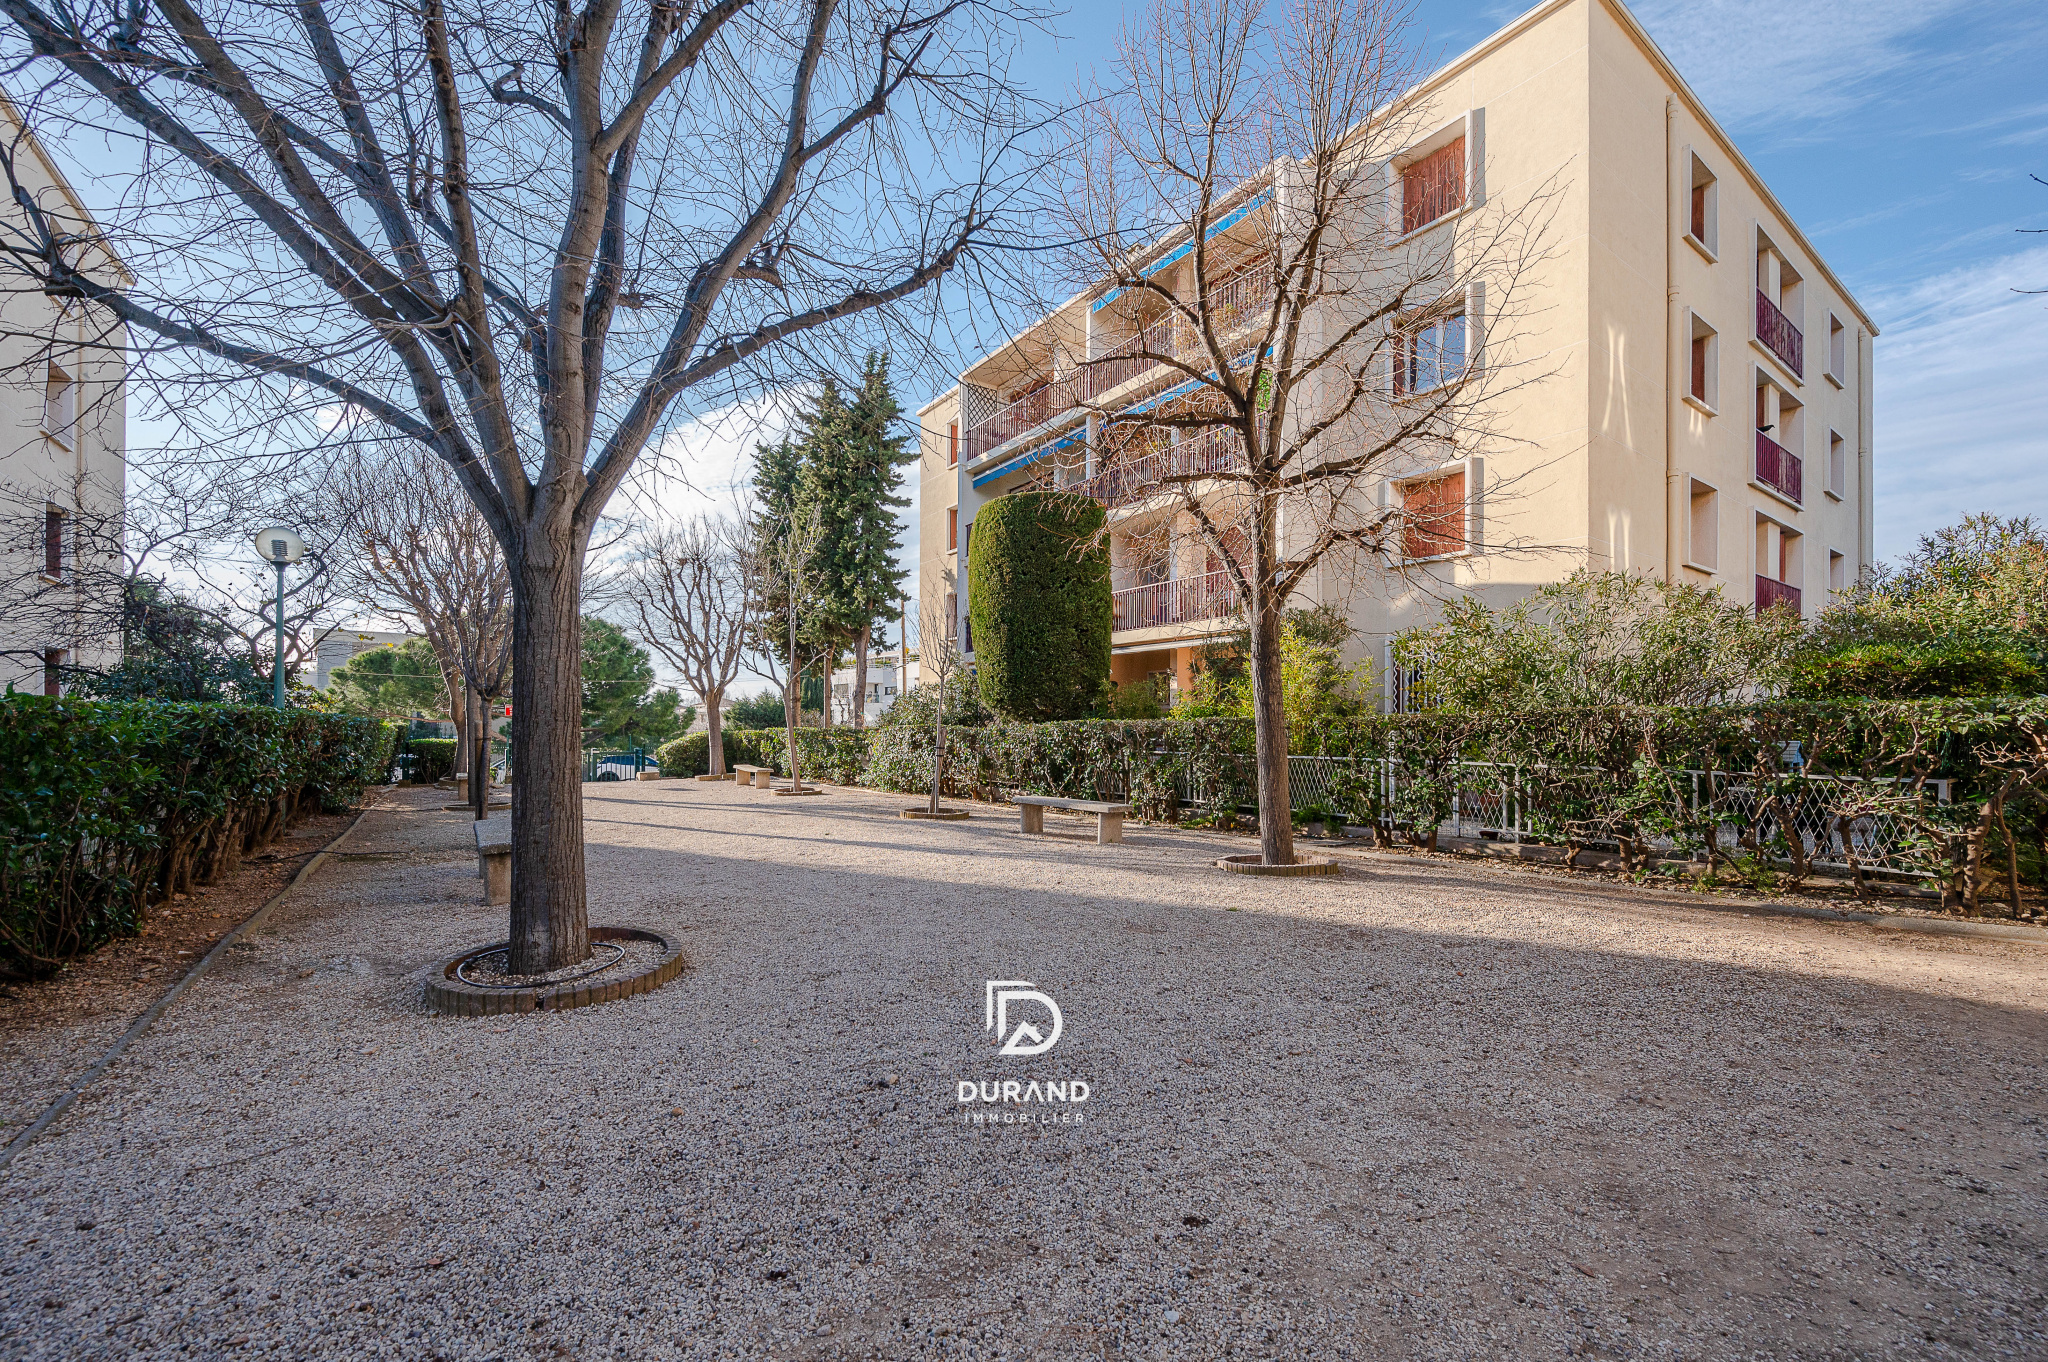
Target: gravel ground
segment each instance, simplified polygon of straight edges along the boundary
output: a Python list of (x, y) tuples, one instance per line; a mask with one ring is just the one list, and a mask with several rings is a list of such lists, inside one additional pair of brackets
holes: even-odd
[[(420, 985), (432, 959), (502, 935), (502, 910), (483, 908), (463, 816), (417, 806), (375, 811), (255, 939), (187, 995), (114, 1071), (0, 1177), (0, 1356), (623, 1357), (2044, 1357), (2048, 949), (1723, 912), (1477, 867), (1387, 859), (1327, 880), (1250, 880), (1213, 871), (1219, 838), (1133, 825), (1123, 846), (1097, 847), (1078, 821), (1026, 840), (1005, 811), (950, 825), (897, 820), (902, 798), (845, 790), (798, 802), (722, 783), (587, 785), (593, 921), (679, 933), (693, 968), (654, 995), (556, 1016), (458, 1021), (424, 1013)], [(963, 1124), (958, 1083), (1013, 1078), (1087, 1083), (1080, 1123)], [(984, 981), (1032, 980), (1064, 1009), (1064, 1036), (1041, 1058), (999, 1057), (984, 1024)]]

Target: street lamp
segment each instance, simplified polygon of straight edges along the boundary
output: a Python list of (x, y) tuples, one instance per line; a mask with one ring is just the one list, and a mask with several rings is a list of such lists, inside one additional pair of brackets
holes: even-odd
[(270, 527), (258, 531), (253, 537), (253, 542), (260, 556), (273, 565), (276, 571), (276, 649), (274, 661), (274, 705), (281, 710), (285, 707), (284, 632), (284, 573), (287, 566), (299, 560), (306, 551), (306, 544), (293, 530), (283, 527)]

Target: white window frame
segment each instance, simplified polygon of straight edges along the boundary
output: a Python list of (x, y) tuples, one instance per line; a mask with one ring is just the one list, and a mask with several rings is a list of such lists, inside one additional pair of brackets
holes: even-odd
[(1392, 478), (1381, 484), (1381, 501), (1384, 508), (1399, 508), (1404, 490), (1409, 486), (1443, 478), (1462, 472), (1465, 478), (1465, 521), (1464, 548), (1452, 552), (1413, 559), (1402, 554), (1400, 562), (1409, 565), (1437, 563), (1476, 556), (1484, 551), (1484, 498), (1483, 494), (1484, 456), (1472, 456), (1464, 459), (1454, 460), (1430, 469)]
[[(1684, 369), (1681, 391), (1684, 402), (1709, 417), (1719, 416), (1720, 332), (1690, 307), (1684, 310), (1683, 334), (1685, 338)], [(1693, 342), (1701, 331), (1705, 331), (1708, 341), (1706, 372), (1706, 394), (1704, 398), (1695, 396), (1691, 390), (1691, 352)]]
[[(1838, 314), (1829, 309), (1827, 313), (1828, 333), (1826, 352), (1824, 358), (1824, 375), (1836, 388), (1844, 388), (1846, 384), (1851, 333)], [(1837, 368), (1837, 351), (1838, 347), (1840, 351), (1839, 364)]]
[[(1688, 171), (1684, 191), (1684, 229), (1680, 235), (1709, 263), (1718, 263), (1718, 190), (1719, 176), (1691, 145), (1682, 148), (1682, 163)], [(1705, 226), (1707, 236), (1703, 239), (1694, 236), (1691, 229), (1691, 207), (1692, 193), (1703, 173), (1706, 179)]]
[[(1390, 158), (1385, 167), (1385, 192), (1388, 231), (1395, 245), (1417, 238), (1484, 205), (1484, 107), (1466, 110)], [(1402, 170), (1456, 140), (1461, 135), (1465, 140), (1465, 191), (1463, 204), (1403, 234), (1404, 207)]]
[[(1830, 600), (1854, 587), (1854, 581), (1848, 577), (1847, 566), (1851, 560), (1848, 554), (1831, 546), (1827, 550), (1828, 557), (1827, 562), (1828, 568), (1827, 589)], [(1838, 587), (1835, 582), (1836, 568), (1837, 564), (1842, 565), (1844, 582)]]
[[(1390, 348), (1387, 384), (1387, 393), (1395, 402), (1404, 403), (1421, 399), (1464, 380), (1483, 367), (1485, 346), (1484, 285), (1476, 280), (1462, 289), (1462, 307), (1444, 308), (1456, 297), (1455, 293), (1445, 295), (1432, 305), (1414, 309), (1407, 315), (1408, 321), (1395, 322), (1395, 343)], [(1400, 392), (1397, 383), (1398, 366), (1404, 363), (1404, 355), (1400, 337), (1410, 329), (1409, 321), (1420, 322), (1435, 315), (1451, 316), (1462, 315), (1465, 321), (1465, 363), (1454, 380), (1441, 380), (1429, 387)]]
[[(79, 414), (80, 381), (76, 375), (53, 359), (48, 362), (45, 372), (44, 394), (39, 425), (42, 435), (67, 452), (74, 452)], [(63, 394), (56, 404), (57, 424), (52, 424), (52, 391), (54, 387)], [(54, 382), (61, 375), (61, 386)]]
[(1849, 445), (1847, 440), (1836, 428), (1828, 427), (1823, 486), (1824, 494), (1837, 501), (1845, 499), (1847, 492), (1847, 474), (1849, 458)]
[[(1699, 478), (1689, 476), (1687, 484), (1685, 556), (1682, 567), (1712, 575), (1718, 575), (1720, 487)], [(1712, 526), (1711, 561), (1700, 554), (1695, 529), (1694, 504), (1702, 490), (1709, 499)]]

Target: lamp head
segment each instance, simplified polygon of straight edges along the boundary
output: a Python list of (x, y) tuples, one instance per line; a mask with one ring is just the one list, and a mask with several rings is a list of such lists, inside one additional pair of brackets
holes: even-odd
[(265, 561), (278, 565), (290, 564), (299, 560), (306, 552), (306, 544), (295, 532), (285, 527), (276, 526), (259, 530), (253, 537), (253, 542), (259, 554)]

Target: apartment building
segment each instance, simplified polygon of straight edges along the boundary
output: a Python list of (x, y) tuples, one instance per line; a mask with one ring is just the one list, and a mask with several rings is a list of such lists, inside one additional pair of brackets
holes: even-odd
[[(125, 355), (122, 331), (78, 302), (23, 289), (0, 286), (0, 537), (0, 688), (55, 695), (62, 691), (69, 666), (103, 667), (119, 661), (121, 641), (112, 593), (119, 570), (125, 487)], [(63, 226), (110, 280), (127, 281), (126, 271), (98, 242), (98, 231), (74, 190), (29, 130), (13, 102), (0, 93), (0, 132), (14, 149), (14, 173), (42, 209)], [(24, 211), (10, 200), (4, 208), (15, 232), (31, 235)]]
[[(1522, 287), (1514, 344), (1541, 379), (1509, 386), (1489, 415), (1490, 445), (1437, 466), (1391, 468), (1376, 495), (1406, 513), (1400, 562), (1312, 573), (1293, 603), (1337, 605), (1354, 624), (1353, 655), (1381, 664), (1391, 635), (1434, 618), (1447, 596), (1472, 593), (1500, 605), (1582, 566), (1640, 571), (1715, 587), (1731, 601), (1813, 614), (1872, 562), (1872, 342), (1877, 329), (1668, 60), (1618, 0), (1547, 0), (1426, 79), (1401, 103), (1414, 138), (1387, 162), (1384, 184), (1404, 242), (1426, 241), (1482, 202), (1545, 195), (1548, 239)], [(1056, 484), (1102, 500), (1112, 518), (1113, 677), (1188, 686), (1198, 648), (1233, 630), (1234, 595), (1212, 552), (1147, 494), (1148, 466), (1098, 460), (1101, 415), (1163, 400), (1177, 380), (1156, 363), (1121, 357), (1134, 343), (1101, 290), (1081, 293), (960, 371), (957, 385), (922, 408), (920, 591), (965, 632), (965, 566), (977, 510), (1011, 491)], [(1487, 361), (1486, 320), (1478, 297), (1436, 312), (1394, 348), (1393, 394), (1422, 390)], [(1242, 221), (1225, 214), (1210, 227), (1211, 294), (1255, 312), (1262, 303), (1248, 199)], [(1239, 455), (1214, 432), (1154, 455), (1181, 476), (1213, 471)], [(1159, 268), (1192, 268), (1168, 240)]]

